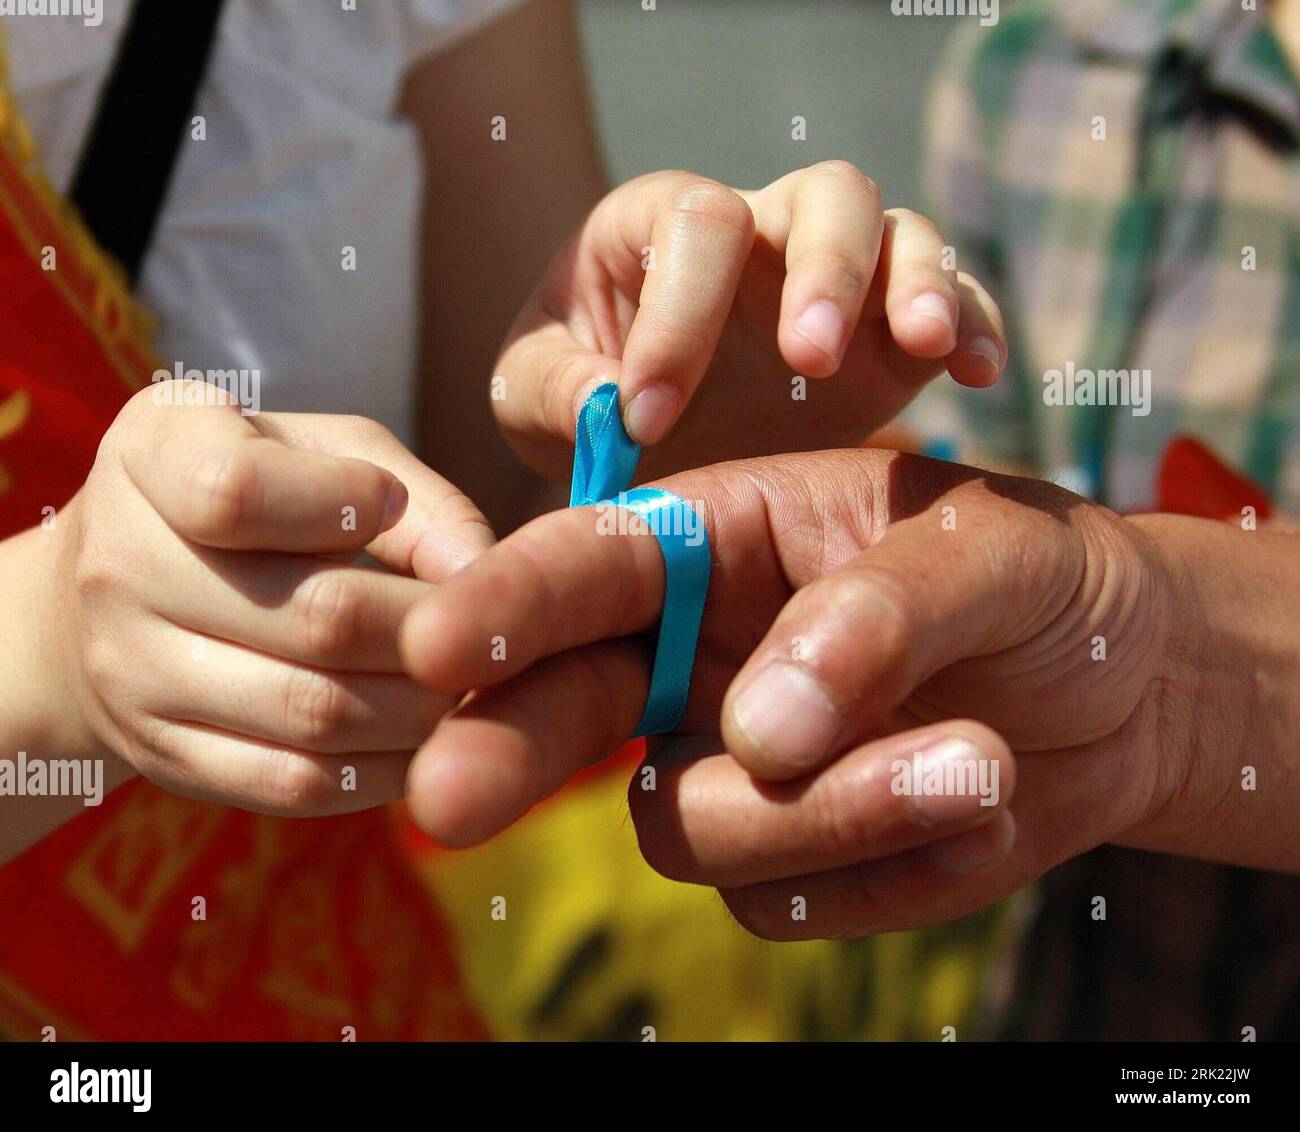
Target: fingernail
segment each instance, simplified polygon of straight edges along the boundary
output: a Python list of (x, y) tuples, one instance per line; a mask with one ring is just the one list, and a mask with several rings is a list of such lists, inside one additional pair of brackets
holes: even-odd
[(933, 860), (947, 873), (962, 876), (985, 870), (1002, 862), (1009, 854), (1016, 838), (1016, 824), (1009, 811), (1003, 810), (988, 824), (977, 829), (931, 844), (927, 848)]
[(574, 417), (576, 421), (592, 392), (601, 385), (615, 381), (615, 378), (597, 376), (587, 381), (577, 392), (574, 403)]
[(626, 410), (625, 424), (630, 437), (637, 443), (644, 446), (655, 444), (666, 436), (675, 421), (680, 401), (676, 388), (664, 383), (655, 383), (642, 390), (631, 402)]
[(940, 321), (951, 328), (953, 324), (951, 306), (947, 298), (936, 292), (926, 292), (916, 297), (912, 302), (909, 308), (912, 313), (932, 318)]
[(967, 352), (971, 353), (985, 360), (989, 365), (994, 375), (1000, 374), (1002, 368), (1001, 351), (997, 343), (989, 337), (978, 337), (966, 345)]
[(813, 767), (829, 754), (843, 727), (843, 721), (831, 698), (820, 682), (803, 668), (783, 661), (773, 661), (760, 671), (736, 698), (732, 708), (732, 717), (736, 725), (750, 741), (776, 763), (796, 767)]
[(903, 796), (905, 805), (917, 825), (929, 827), (947, 825), (968, 821), (982, 814), (987, 815), (1000, 797), (1000, 764), (995, 760), (987, 758), (977, 746), (963, 737), (946, 736), (912, 754), (910, 759), (902, 760), (892, 781), (894, 789)]
[(392, 528), (404, 515), (409, 499), (409, 494), (403, 483), (394, 477), (389, 488), (386, 500), (382, 531), (386, 531)]
[(845, 325), (844, 315), (834, 304), (826, 300), (819, 300), (810, 305), (800, 316), (794, 325), (795, 331), (831, 358), (838, 358), (841, 352)]

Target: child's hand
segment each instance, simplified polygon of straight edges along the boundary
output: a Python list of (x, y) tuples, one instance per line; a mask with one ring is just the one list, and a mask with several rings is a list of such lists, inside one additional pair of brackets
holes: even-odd
[[(403, 674), (396, 643), (400, 619), (419, 595), (490, 545), (491, 533), (473, 505), (375, 422), (352, 417), (270, 414), (245, 418), (234, 405), (163, 406), (153, 400), (161, 385), (134, 396), (105, 437), (89, 479), (57, 520), (58, 555), (53, 598), (63, 630), (57, 653), (71, 696), (85, 717), (97, 748), (114, 753), (155, 783), (177, 793), (270, 813), (312, 815), (362, 809), (400, 796), (410, 755), (453, 700), (419, 686)], [(395, 574), (346, 564), (366, 550)], [(355, 788), (343, 776), (348, 766), (355, 768)]]
[[(1168, 667), (1182, 663), (1172, 629), (1195, 621), (1177, 603), (1169, 571), (1140, 527), (1053, 485), (875, 449), (751, 460), (679, 474), (663, 484), (694, 507), (709, 533), (713, 571), (682, 733), (704, 737), (691, 757), (660, 758), (653, 790), (638, 773), (628, 795), (644, 854), (669, 877), (718, 886), (742, 922), (764, 935), (792, 938), (900, 929), (963, 915), (1016, 889), (1068, 857), (1120, 836), (1175, 852), (1196, 848), (1158, 842), (1152, 822), (1166, 813), (1188, 771), (1179, 695)], [(443, 720), (413, 762), (407, 791), (413, 815), (434, 837), (461, 844), (488, 836), (629, 738), (645, 703), (650, 665), (640, 633), (655, 626), (663, 599), (663, 557), (653, 536), (614, 533), (593, 507), (544, 515), (419, 601), (402, 626), (402, 652), (413, 675), (443, 693), (482, 689)], [(894, 792), (895, 764), (919, 752), (932, 760), (955, 759), (998, 788), (989, 798)], [(807, 897), (807, 919), (791, 921), (791, 899)], [(1098, 639), (1111, 659), (1097, 662)]]
[[(791, 174), (756, 192), (737, 191), (687, 172), (664, 172), (636, 179), (606, 196), (555, 263), (517, 320), (498, 363), (492, 401), (503, 431), (521, 457), (542, 473), (563, 479), (571, 458), (577, 410), (589, 389), (601, 381), (618, 381), (628, 432), (648, 450), (641, 466), (645, 478), (744, 456), (857, 445), (898, 413), (926, 383), (946, 368), (963, 385), (991, 385), (1005, 366), (1007, 352), (999, 311), (977, 280), (956, 270), (944, 236), (925, 218), (907, 210), (883, 211), (877, 186), (847, 162), (827, 162)], [(792, 375), (835, 380), (795, 383)]]

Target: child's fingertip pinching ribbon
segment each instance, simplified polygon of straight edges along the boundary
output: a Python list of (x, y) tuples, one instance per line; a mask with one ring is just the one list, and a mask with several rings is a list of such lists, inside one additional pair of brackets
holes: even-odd
[(597, 505), (623, 508), (644, 518), (659, 544), (665, 567), (665, 592), (647, 701), (633, 737), (670, 732), (677, 726), (685, 709), (711, 571), (711, 550), (700, 516), (678, 496), (658, 488), (629, 489), (641, 451), (624, 429), (619, 410), (618, 386), (607, 382), (594, 390), (583, 405), (578, 418), (570, 507)]

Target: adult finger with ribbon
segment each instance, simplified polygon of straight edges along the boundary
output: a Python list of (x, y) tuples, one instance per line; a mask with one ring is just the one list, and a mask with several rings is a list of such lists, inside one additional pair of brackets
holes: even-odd
[[(711, 547), (699, 513), (677, 494), (658, 488), (630, 488), (640, 452), (621, 425), (617, 388), (610, 383), (592, 392), (579, 418), (570, 509), (546, 516), (505, 539), (492, 556), (445, 581), (409, 615), (402, 631), (402, 649), (409, 671), (424, 683), (453, 693), (477, 689), (459, 709), (444, 719), (413, 762), (407, 793), (416, 822), (446, 844), (472, 844), (498, 831), (591, 762), (611, 754), (633, 736), (665, 733), (677, 727), (687, 704), (711, 569)], [(647, 667), (644, 636), (653, 633), (653, 662)]]
[(655, 646), (654, 663), (646, 706), (634, 735), (639, 736), (670, 732), (677, 726), (685, 709), (711, 571), (711, 553), (706, 531), (697, 513), (681, 497), (660, 488), (646, 487), (629, 490), (639, 457), (639, 447), (630, 439), (620, 417), (617, 385), (607, 382), (593, 391), (583, 406), (578, 422), (570, 506), (619, 507), (643, 518), (660, 546), (665, 568), (664, 602)]

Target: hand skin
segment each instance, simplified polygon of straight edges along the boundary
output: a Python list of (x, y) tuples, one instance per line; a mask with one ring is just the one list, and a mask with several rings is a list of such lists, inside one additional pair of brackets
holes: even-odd
[[(495, 370), (506, 383), (493, 405), (504, 434), (520, 457), (543, 474), (563, 478), (571, 462), (576, 414), (592, 387), (617, 379), (628, 433), (647, 449), (640, 470), (650, 477), (720, 460), (859, 443), (900, 411), (928, 381), (947, 369), (963, 385), (991, 386), (1005, 367), (1007, 351), (999, 310), (976, 279), (945, 267), (945, 238), (927, 219), (905, 209), (883, 210), (876, 184), (847, 162), (829, 161), (792, 173), (756, 192), (739, 191), (684, 171), (656, 173), (628, 182), (605, 197), (554, 263), (514, 325)], [(806, 399), (796, 399), (792, 374), (837, 380), (807, 384)]]
[[(1300, 778), (1292, 737), (1300, 720), (1300, 636), (1278, 605), (1298, 602), (1296, 535), (1241, 531), (1206, 521), (1164, 516), (1122, 517), (1049, 484), (873, 449), (754, 460), (696, 470), (662, 482), (701, 512), (713, 547), (714, 573), (682, 736), (657, 743), (655, 790), (634, 775), (628, 800), (647, 860), (668, 877), (717, 887), (742, 925), (769, 939), (841, 937), (916, 927), (961, 917), (1024, 886), (1060, 862), (1105, 842), (1268, 869), (1300, 870)], [(439, 724), (410, 767), (408, 797), (415, 820), (437, 839), (464, 845), (487, 837), (629, 737), (645, 701), (648, 657), (634, 635), (654, 626), (662, 601), (663, 565), (653, 537), (599, 533), (592, 508), (549, 514), (523, 528), (413, 606), (402, 625), (402, 656), (417, 679), (443, 693), (479, 690)], [(945, 797), (936, 811), (890, 790), (895, 760), (938, 751), (997, 762), (1002, 790), (996, 807)], [(1242, 790), (1244, 765), (1256, 767), (1258, 790)], [(807, 920), (791, 919), (793, 897), (806, 898)], [(505, 638), (507, 659), (493, 660), (492, 638)]]
[[(54, 530), (34, 529), (0, 544), (5, 569), (3, 735), (4, 757), (104, 759), (110, 787), (137, 773), (175, 793), (274, 814), (313, 815), (347, 812), (398, 798), (413, 750), (452, 701), (415, 684), (403, 673), (395, 642), (401, 617), (421, 594), (489, 546), (493, 536), (474, 506), (451, 485), (422, 465), (383, 427), (361, 418), (284, 413), (244, 417), (233, 404), (158, 405), (155, 386), (134, 396), (105, 436), (86, 484), (56, 518)], [(0, 859), (6, 859), (82, 809), (81, 799), (3, 798)], [(365, 550), (388, 571), (349, 564)], [(342, 788), (343, 767), (356, 767), (356, 790)]]

